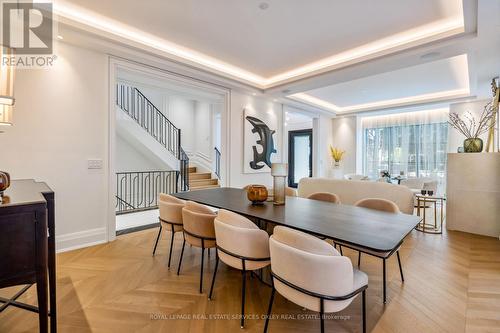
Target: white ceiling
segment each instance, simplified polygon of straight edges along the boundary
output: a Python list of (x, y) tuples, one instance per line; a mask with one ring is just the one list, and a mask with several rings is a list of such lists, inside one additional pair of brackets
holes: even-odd
[[(129, 29), (180, 46), (186, 59), (207, 56), (207, 63), (220, 70), (225, 64), (236, 67), (228, 72), (237, 75), (239, 69), (258, 83), (321, 60), (405, 32), (413, 32), (426, 29), (442, 23), (448, 27), (448, 23), (463, 22), (462, 0), (424, 0), (412, 1), (390, 0), (357, 0), (343, 1), (321, 0), (310, 1), (298, 0), (264, 0), (268, 7), (265, 11), (259, 8), (263, 0), (212, 0), (208, 1), (192, 0), (152, 0), (148, 1), (126, 0), (59, 0), (56, 7), (61, 14), (92, 23), (97, 15), (108, 26), (114, 22), (120, 24), (120, 32)], [(316, 67), (294, 74), (312, 72)], [(402, 44), (416, 42), (409, 39)]]
[[(282, 101), (289, 105), (317, 112), (347, 113), (455, 100), (466, 96), (489, 96), (489, 80), (500, 73), (498, 58), (500, 51), (500, 0), (354, 0), (346, 1), (322, 0), (150, 0), (146, 1), (118, 0), (56, 0), (55, 11), (59, 18), (59, 30), (68, 42), (83, 45), (125, 58), (129, 58), (161, 68), (165, 59), (169, 60), (167, 68), (175, 63), (186, 64), (175, 67), (181, 74), (198, 76), (222, 86)], [(308, 96), (309, 100), (289, 97), (297, 94)], [(259, 5), (264, 1), (270, 6), (265, 10), (259, 9)], [(427, 53), (435, 53), (435, 58), (422, 58)], [(448, 29), (447, 22), (451, 22), (454, 29)], [(456, 28), (455, 22), (461, 22), (460, 28)]]
[(454, 57), (426, 63), (394, 71), (387, 72), (329, 86), (309, 91), (305, 93), (341, 108), (352, 108), (361, 105), (370, 104), (390, 100), (398, 100), (409, 97), (425, 95), (456, 90), (468, 90), (469, 82), (467, 54)]

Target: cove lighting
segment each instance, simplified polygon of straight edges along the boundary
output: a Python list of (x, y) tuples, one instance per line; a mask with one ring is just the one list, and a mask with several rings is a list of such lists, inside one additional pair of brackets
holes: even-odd
[(280, 84), (285, 81), (315, 74), (323, 70), (338, 68), (359, 61), (364, 61), (371, 57), (415, 46), (422, 43), (464, 32), (464, 21), (462, 16), (439, 21), (390, 36), (305, 65), (268, 78), (266, 78), (246, 70), (206, 55), (152, 35), (76, 6), (62, 1), (54, 2), (54, 10), (56, 14), (71, 21), (111, 34), (115, 36), (147, 46), (178, 58), (224, 74), (236, 79), (250, 83), (259, 88), (264, 89)]
[(305, 93), (300, 93), (288, 96), (293, 99), (338, 113), (363, 111), (408, 105), (417, 103), (428, 102), (432, 102), (447, 99), (465, 97), (470, 95), (470, 91), (468, 87), (462, 89), (450, 90), (401, 98), (385, 100), (376, 102), (366, 103), (348, 106), (344, 107), (340, 107), (334, 104)]

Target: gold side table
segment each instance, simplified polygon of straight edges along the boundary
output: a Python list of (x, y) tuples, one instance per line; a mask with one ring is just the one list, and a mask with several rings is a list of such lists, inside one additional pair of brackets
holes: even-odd
[[(421, 222), (417, 225), (415, 229), (422, 232), (426, 233), (437, 234), (442, 234), (443, 223), (445, 218), (444, 213), (444, 203), (447, 199), (443, 196), (432, 196), (426, 195), (416, 194), (417, 204), (417, 215), (423, 217)], [(426, 222), (426, 207), (430, 207), (434, 209), (434, 224)], [(438, 205), (439, 207), (439, 222), (438, 219)], [(422, 208), (423, 212), (420, 212)]]

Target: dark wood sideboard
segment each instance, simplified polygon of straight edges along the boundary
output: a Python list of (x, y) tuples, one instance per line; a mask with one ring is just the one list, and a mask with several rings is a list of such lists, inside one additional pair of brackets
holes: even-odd
[[(0, 288), (21, 285), (27, 285), (9, 299), (0, 297), (0, 312), (9, 306), (15, 307), (39, 313), (40, 332), (47, 332), (50, 314), (50, 332), (56, 332), (57, 328), (56, 305), (56, 286), (55, 237), (55, 226), (54, 193), (45, 183), (29, 179), (25, 180), (13, 180), (10, 187), (4, 192), (4, 196), (0, 205), (0, 256), (2, 263), (0, 267)], [(17, 301), (17, 298), (30, 288), (36, 282), (38, 301), (38, 307)], [(50, 312), (47, 304), (50, 299)]]

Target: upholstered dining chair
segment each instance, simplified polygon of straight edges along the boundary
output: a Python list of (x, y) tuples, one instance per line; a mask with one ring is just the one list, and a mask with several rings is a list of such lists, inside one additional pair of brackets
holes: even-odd
[[(341, 203), (340, 200), (339, 196), (333, 193), (327, 192), (316, 192), (311, 194), (306, 198), (308, 199), (321, 201), (339, 204)], [(327, 238), (322, 237), (318, 237), (325, 240)], [(336, 247), (336, 243), (334, 241), (334, 247)], [(341, 251), (341, 246), (340, 249)], [(342, 256), (342, 251), (341, 254)]]
[[(398, 206), (392, 201), (380, 198), (366, 198), (359, 201), (355, 203), (355, 206), (381, 211), (397, 214), (400, 213)], [(389, 256), (395, 252), (385, 253), (371, 253), (364, 251), (365, 253), (373, 255), (378, 257), (383, 260), (383, 298), (384, 304), (386, 301), (386, 261)], [(404, 282), (404, 277), (399, 253), (400, 245), (396, 251), (400, 274), (402, 282)], [(358, 269), (361, 264), (361, 251), (357, 248), (353, 246), (344, 244), (338, 246), (345, 246), (358, 251)]]
[(287, 187), (289, 186), (285, 187), (285, 196), (292, 196), (296, 197), (298, 194), (297, 195), (297, 190), (291, 187)]
[(177, 273), (179, 276), (181, 267), (184, 250), (186, 242), (195, 247), (201, 248), (201, 264), (200, 275), (199, 292), (202, 293), (203, 281), (204, 253), (206, 249), (214, 248), (216, 245), (215, 237), (214, 220), (217, 215), (209, 208), (203, 205), (191, 201), (187, 201), (185, 206), (182, 210), (184, 239), (181, 252)]
[(322, 201), (339, 204), (341, 203), (340, 200), (339, 196), (333, 193), (325, 192), (317, 192), (311, 194), (306, 198), (314, 200)]
[(247, 273), (266, 267), (270, 264), (269, 251), (269, 235), (265, 231), (260, 229), (250, 220), (238, 214), (225, 210), (221, 209), (215, 220), (215, 235), (217, 239), (217, 254), (214, 273), (208, 299), (212, 299), (212, 295), (219, 262), (219, 258), (225, 264), (241, 271), (241, 318), (240, 325), (242, 329), (245, 324), (245, 284)]
[(155, 254), (156, 250), (159, 239), (161, 235), (162, 227), (165, 226), (167, 230), (171, 231), (171, 239), (170, 246), (168, 264), (169, 269), (170, 267), (171, 259), (174, 242), (175, 233), (183, 230), (183, 226), (182, 211), (185, 205), (185, 201), (164, 193), (160, 193), (159, 196), (158, 207), (159, 205), (159, 216), (160, 226), (158, 234), (155, 243), (153, 251), (153, 257)]
[[(366, 198), (368, 199), (363, 199), (355, 203), (355, 206), (382, 211), (393, 213), (400, 213), (398, 206), (393, 202), (389, 200), (378, 198)], [(399, 252), (399, 247), (396, 252), (402, 281), (404, 282), (404, 278), (401, 264)], [(361, 252), (358, 250), (358, 267), (360, 267), (361, 256)], [(385, 265), (385, 259), (384, 262)]]
[(362, 330), (366, 333), (366, 309), (365, 305), (366, 297), (365, 292), (368, 286), (368, 278), (366, 274), (354, 268), (349, 258), (341, 256), (331, 245), (311, 235), (278, 225), (270, 239), (271, 272), (273, 284), (264, 330), (266, 333), (268, 328), (274, 299), (276, 291), (290, 301), (300, 306), (320, 313), (321, 332), (324, 332), (324, 313), (338, 312), (346, 308), (358, 294), (362, 293)]

